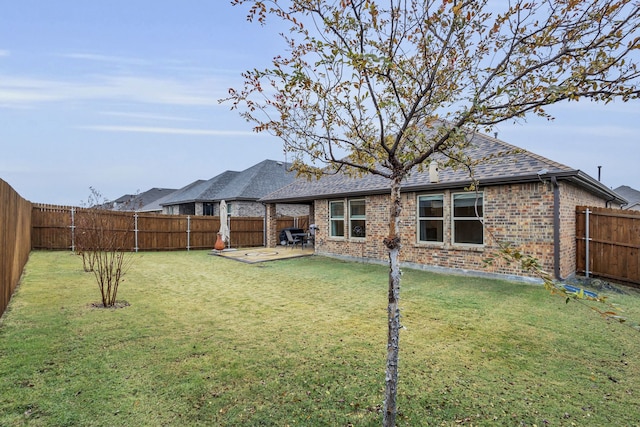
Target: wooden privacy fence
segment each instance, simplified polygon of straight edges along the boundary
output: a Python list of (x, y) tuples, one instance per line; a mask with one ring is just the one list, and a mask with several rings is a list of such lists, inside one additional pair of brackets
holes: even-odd
[[(17, 285), (32, 249), (52, 249), (75, 250), (76, 240), (88, 223), (83, 217), (88, 215), (89, 210), (76, 207), (39, 204), (34, 204), (24, 199), (10, 186), (0, 178), (0, 316), (4, 312)], [(141, 250), (154, 251), (159, 250), (212, 249), (215, 242), (220, 225), (219, 217), (152, 214), (129, 212), (117, 212), (105, 210), (99, 212), (101, 225), (105, 226), (104, 231), (123, 235), (128, 249), (134, 251)], [(255, 247), (264, 245), (265, 218), (230, 217), (230, 244), (234, 247)], [(308, 217), (284, 217), (277, 220), (277, 230), (287, 227), (296, 227), (307, 229), (309, 225)]]
[(576, 237), (577, 241), (576, 270), (586, 276), (596, 276), (636, 285), (640, 285), (640, 212), (625, 210), (578, 206), (576, 210)]
[[(196, 249), (213, 249), (220, 226), (220, 217), (204, 216), (169, 215), (129, 212), (118, 212), (105, 210), (98, 213), (105, 218), (101, 222), (106, 230), (115, 233), (126, 233), (126, 247), (134, 251), (185, 250)], [(32, 234), (32, 249), (59, 249), (74, 250), (77, 239), (87, 221), (83, 221), (83, 216), (88, 215), (89, 210), (75, 207), (34, 204), (32, 214), (33, 229)], [(255, 247), (264, 245), (264, 217), (230, 217), (230, 246), (235, 247)], [(294, 218), (286, 217), (278, 220), (278, 229), (303, 224), (308, 229), (308, 217)]]
[(10, 186), (4, 180), (0, 179), (0, 317), (4, 311), (20, 279), (24, 266), (27, 262), (31, 247), (31, 203), (23, 198)]

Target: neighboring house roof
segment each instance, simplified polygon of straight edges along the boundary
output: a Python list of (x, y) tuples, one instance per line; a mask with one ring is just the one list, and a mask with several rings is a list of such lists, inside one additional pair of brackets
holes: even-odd
[(208, 196), (215, 192), (215, 188), (222, 188), (239, 172), (228, 171), (208, 180), (198, 180), (193, 182), (173, 193), (165, 200), (160, 205), (165, 206), (209, 200)]
[[(571, 180), (589, 191), (611, 201), (621, 203), (625, 201), (610, 189), (584, 173), (484, 134), (475, 133), (469, 146), (464, 153), (475, 160), (485, 159), (474, 167), (474, 176), (481, 186), (527, 182), (534, 182), (554, 177), (558, 179)], [(341, 173), (332, 175), (326, 175), (317, 180), (298, 179), (293, 183), (262, 198), (262, 202), (273, 202), (290, 203), (332, 197), (359, 196), (388, 193), (390, 189), (389, 179), (371, 173), (359, 178), (353, 178)], [(449, 188), (462, 188), (468, 186), (471, 182), (468, 171), (463, 168), (454, 169), (448, 168), (441, 169), (438, 174), (438, 182), (431, 183), (426, 166), (422, 172), (416, 170), (403, 182), (402, 191), (433, 191)], [(444, 159), (439, 153), (433, 160)]]
[(176, 189), (158, 188), (152, 188), (142, 193), (133, 195), (130, 194), (122, 196), (111, 203), (114, 210), (125, 211), (133, 211), (137, 210), (141, 207), (149, 204), (176, 191)]
[(637, 208), (640, 204), (640, 191), (634, 189), (628, 186), (624, 185), (618, 187), (614, 189), (615, 192), (624, 198), (628, 201), (627, 205), (623, 206), (624, 209), (632, 209)]
[(145, 212), (149, 213), (158, 212), (162, 212), (162, 203), (170, 198), (175, 192), (180, 190), (174, 190), (174, 191), (164, 196), (145, 205), (136, 210), (139, 212)]
[(177, 191), (161, 203), (164, 206), (195, 202), (207, 202), (224, 200), (228, 201), (237, 200), (257, 200), (269, 193), (289, 184), (295, 180), (295, 173), (289, 171), (291, 164), (272, 160), (265, 160), (241, 172), (233, 171), (226, 171), (207, 181), (200, 181)]

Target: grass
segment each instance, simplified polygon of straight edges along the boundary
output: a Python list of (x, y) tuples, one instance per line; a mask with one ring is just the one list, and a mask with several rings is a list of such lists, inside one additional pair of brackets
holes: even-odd
[[(386, 336), (386, 267), (312, 257), (249, 265), (194, 251), (138, 254), (118, 294), (131, 305), (120, 309), (95, 309), (90, 304), (101, 299), (92, 275), (83, 272), (80, 259), (66, 252), (32, 252), (25, 275), (0, 324), (0, 425), (5, 426), (110, 426), (235, 425), (372, 426), (381, 424)], [(634, 329), (601, 319), (589, 309), (548, 295), (541, 287), (494, 280), (441, 275), (408, 270), (403, 274), (401, 353), (398, 426), (506, 425), (640, 426), (640, 335)], [(622, 304), (631, 318), (640, 318), (640, 301), (636, 295), (612, 296), (612, 302)]]

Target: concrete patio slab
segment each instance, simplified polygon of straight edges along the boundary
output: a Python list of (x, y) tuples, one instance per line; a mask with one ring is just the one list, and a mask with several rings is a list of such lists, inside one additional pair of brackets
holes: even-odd
[(301, 257), (314, 255), (314, 247), (305, 247), (304, 249), (299, 247), (293, 248), (288, 248), (283, 246), (279, 246), (275, 248), (259, 248), (237, 249), (219, 251), (211, 250), (210, 255), (220, 256), (238, 261), (252, 264), (262, 262)]

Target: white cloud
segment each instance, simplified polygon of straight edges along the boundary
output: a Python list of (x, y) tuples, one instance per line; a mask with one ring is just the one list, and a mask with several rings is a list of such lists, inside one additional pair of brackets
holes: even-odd
[(637, 130), (629, 127), (610, 125), (569, 125), (550, 124), (546, 125), (525, 125), (521, 127), (503, 127), (500, 133), (504, 133), (512, 135), (519, 132), (526, 132), (531, 135), (535, 135), (539, 138), (543, 134), (552, 135), (557, 138), (563, 136), (573, 136), (577, 135), (593, 137), (612, 138), (634, 138), (637, 134)]
[[(130, 76), (110, 76), (103, 79), (107, 90), (104, 96), (114, 96), (124, 99), (147, 103), (192, 106), (208, 106), (217, 105), (217, 99), (226, 91), (226, 87), (222, 90), (216, 87), (216, 82), (212, 80), (203, 80), (188, 82), (172, 79), (153, 78)], [(99, 88), (93, 87), (93, 90), (99, 91)]]
[(10, 55), (10, 51), (6, 50), (0, 49), (0, 57), (8, 57)]
[(160, 127), (131, 126), (102, 125), (97, 125), (93, 126), (85, 126), (79, 127), (80, 129), (89, 130), (108, 132), (144, 133), (163, 134), (185, 135), (196, 136), (258, 136), (256, 133), (248, 131), (219, 130), (186, 128)]
[(125, 57), (105, 55), (100, 54), (80, 53), (70, 53), (66, 54), (61, 54), (56, 56), (70, 59), (91, 61), (98, 62), (102, 62), (132, 65), (143, 65), (148, 64), (148, 61), (142, 59)]
[(217, 106), (219, 98), (226, 96), (228, 85), (221, 81), (214, 79), (203, 79), (186, 81), (173, 78), (155, 78), (132, 76), (97, 76), (90, 80), (80, 81), (69, 81), (0, 75), (0, 105), (22, 108), (39, 103), (69, 101), (113, 100), (153, 104), (191, 106)]
[(106, 111), (99, 114), (110, 116), (127, 118), (136, 119), (148, 120), (169, 121), (192, 122), (199, 121), (193, 118), (173, 116), (159, 115), (146, 113), (124, 112)]

